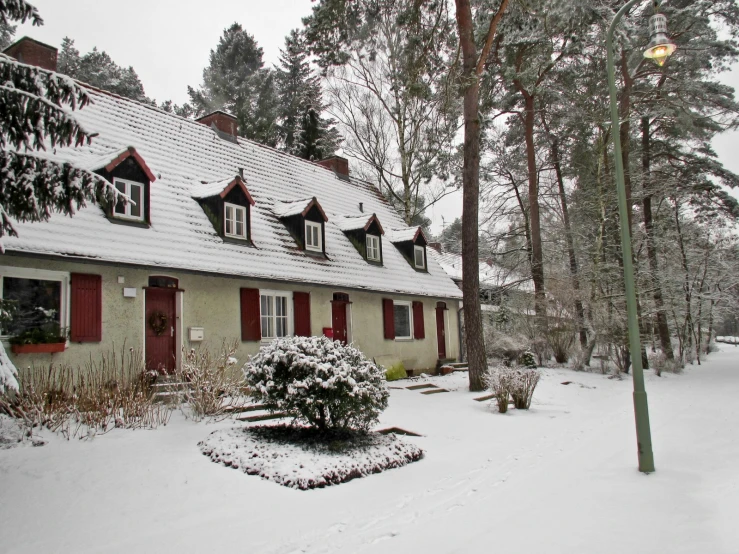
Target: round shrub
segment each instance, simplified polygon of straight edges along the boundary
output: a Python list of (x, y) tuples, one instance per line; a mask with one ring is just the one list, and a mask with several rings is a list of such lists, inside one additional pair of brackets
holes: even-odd
[(262, 348), (244, 367), (245, 378), (253, 397), (269, 406), (270, 410), (282, 412), (320, 430), (352, 429), (366, 431), (376, 423), (379, 415), (387, 406), (389, 393), (386, 385), (384, 371), (371, 361), (366, 359), (359, 349), (322, 337), (288, 337), (277, 339)]

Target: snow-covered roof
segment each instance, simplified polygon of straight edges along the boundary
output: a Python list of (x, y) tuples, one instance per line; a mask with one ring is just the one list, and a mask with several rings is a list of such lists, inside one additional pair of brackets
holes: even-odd
[[(335, 222), (346, 214), (354, 214), (359, 201), (368, 213), (375, 213), (385, 228), (406, 229), (403, 220), (373, 185), (353, 178), (341, 178), (319, 165), (240, 138), (234, 143), (222, 139), (208, 126), (167, 113), (159, 109), (90, 88), (91, 105), (73, 113), (88, 132), (97, 134), (90, 145), (49, 150), (44, 156), (87, 168), (107, 159), (113, 161), (131, 146), (157, 179), (150, 186), (150, 228), (112, 224), (99, 206), (87, 206), (71, 218), (55, 213), (47, 223), (14, 223), (20, 237), (3, 238), (6, 251), (125, 264), (196, 271), (260, 279), (273, 279), (348, 288), (452, 298), (462, 297), (459, 289), (436, 262), (428, 263), (428, 273), (415, 271), (396, 248), (383, 248), (383, 266), (368, 264)], [(224, 242), (192, 194), (209, 183), (217, 190), (227, 176), (239, 174), (240, 169), (255, 202), (251, 218), (251, 237), (255, 247)], [(328, 219), (325, 225), (325, 249), (328, 259), (317, 259), (301, 251), (276, 213), (290, 213), (285, 204), (305, 207), (315, 196)], [(412, 240), (417, 229), (407, 229)]]
[[(479, 276), (481, 288), (499, 288), (503, 287), (514, 288), (525, 291), (533, 291), (533, 285), (531, 279), (523, 276), (512, 270), (493, 263), (483, 262), (479, 262)], [(449, 252), (441, 253), (432, 248), (428, 248), (429, 258), (435, 260), (454, 281), (462, 281), (462, 256), (458, 254)]]
[(345, 215), (336, 218), (335, 223), (342, 231), (367, 230), (373, 221), (377, 222), (380, 229), (381, 234), (385, 233), (375, 213), (371, 214), (365, 214), (350, 216)]
[(108, 172), (112, 171), (127, 158), (133, 157), (152, 183), (156, 178), (145, 162), (132, 146), (130, 146), (111, 153), (107, 153), (99, 157), (89, 160), (82, 168), (92, 171), (104, 168)]
[(406, 242), (411, 241), (415, 242), (418, 236), (422, 236), (426, 240), (427, 240), (421, 227), (403, 227), (399, 228), (393, 228), (388, 230), (387, 235), (389, 239), (392, 243)]
[(312, 206), (316, 206), (322, 215), (324, 220), (327, 221), (328, 217), (322, 208), (316, 197), (312, 197), (290, 201), (275, 201), (272, 212), (280, 218), (284, 218), (297, 215), (306, 215)]

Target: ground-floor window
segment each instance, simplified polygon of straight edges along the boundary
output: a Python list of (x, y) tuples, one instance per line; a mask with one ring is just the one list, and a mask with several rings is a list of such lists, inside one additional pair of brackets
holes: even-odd
[(411, 302), (401, 301), (394, 301), (393, 305), (394, 311), (394, 317), (395, 339), (411, 339), (413, 335), (412, 332), (412, 325)]
[(290, 319), (289, 314), (291, 310), (289, 298), (290, 293), (274, 291), (260, 291), (261, 335), (263, 339), (269, 339), (286, 336), (290, 334)]
[(2, 335), (13, 336), (36, 334), (35, 340), (41, 341), (45, 335), (58, 337), (67, 323), (67, 290), (69, 279), (68, 273), (16, 268), (0, 268), (0, 296), (3, 300), (2, 307), (7, 314), (2, 323)]

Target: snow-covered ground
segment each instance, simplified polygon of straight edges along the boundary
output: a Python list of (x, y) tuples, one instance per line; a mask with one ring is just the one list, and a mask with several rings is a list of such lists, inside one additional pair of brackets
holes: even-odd
[(724, 345), (701, 366), (690, 366), (683, 375), (647, 376), (657, 472), (646, 476), (637, 471), (630, 379), (610, 380), (601, 375), (546, 369), (529, 412), (512, 411), (502, 416), (466, 390), (466, 376), (459, 374), (431, 380), (453, 392), (423, 396), (420, 391), (394, 390), (381, 424), (402, 427), (425, 435), (419, 438), (403, 437), (425, 449), (425, 458), (416, 463), (325, 489), (298, 491), (215, 464), (200, 453), (197, 443), (215, 429), (234, 426), (232, 420), (210, 425), (193, 423), (176, 414), (168, 426), (154, 431), (115, 430), (90, 442), (69, 442), (46, 434), (47, 446), (0, 449), (0, 552), (109, 552), (381, 553), (524, 552), (561, 553), (696, 553), (729, 554), (739, 552), (739, 442), (736, 427), (739, 417), (739, 347)]

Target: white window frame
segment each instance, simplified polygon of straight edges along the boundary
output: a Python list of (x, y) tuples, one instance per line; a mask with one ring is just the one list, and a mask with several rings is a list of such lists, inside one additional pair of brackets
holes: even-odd
[[(381, 261), (380, 238), (379, 236), (370, 234), (366, 234), (366, 244), (367, 258), (368, 260), (380, 262)], [(370, 252), (373, 248), (376, 252), (376, 257), (371, 257)], [(376, 242), (371, 248), (370, 242)]]
[[(53, 281), (57, 281), (61, 282), (60, 307), (59, 320), (61, 329), (69, 329), (70, 323), (69, 317), (70, 317), (69, 303), (70, 297), (70, 273), (66, 272), (54, 271), (26, 268), (0, 266), (0, 298), (4, 298), (3, 289), (4, 281), (4, 277), (40, 280)], [(2, 339), (7, 339), (10, 335), (2, 335)]]
[[(244, 240), (248, 240), (248, 229), (247, 231), (248, 219), (247, 208), (236, 204), (228, 203), (224, 202), (224, 236)], [(237, 220), (235, 215), (239, 212), (243, 212), (243, 233), (242, 235), (235, 233)], [(227, 233), (227, 212), (228, 208), (232, 208), (234, 217), (232, 221), (232, 228), (235, 232), (231, 233)]]
[(131, 197), (131, 184), (141, 188), (140, 201), (138, 207), (140, 207), (140, 216), (134, 216), (130, 214), (132, 205), (129, 201), (124, 207), (125, 212), (123, 214), (116, 212), (116, 208), (114, 205), (112, 213), (113, 217), (135, 221), (145, 221), (145, 208), (146, 204), (145, 191), (146, 191), (144, 183), (117, 178), (113, 178), (113, 182), (114, 188), (117, 183), (123, 183), (125, 190), (124, 194)]
[[(284, 297), (286, 300), (286, 336), (291, 336), (294, 334), (293, 307), (293, 291), (261, 289), (259, 290), (260, 298), (259, 304), (260, 308), (260, 333), (262, 330), (262, 315), (261, 311), (262, 303), (262, 297), (265, 296), (273, 298), (276, 297)], [(281, 338), (283, 337), (271, 336), (266, 336), (262, 335), (262, 342), (270, 342), (276, 338)], [(272, 300), (273, 314), (272, 312), (273, 325), (273, 329), (276, 329), (276, 316), (274, 312), (274, 300)]]
[[(321, 223), (305, 220), (305, 249), (308, 250), (318, 252), (323, 252), (323, 246), (322, 227)], [(309, 229), (316, 228), (317, 230), (318, 245), (310, 244), (309, 246), (308, 236), (309, 238)]]
[[(399, 336), (397, 333), (398, 331), (396, 326), (395, 333), (396, 333), (395, 340), (398, 341), (409, 341), (413, 340), (414, 335), (413, 322), (413, 310), (411, 301), (397, 301), (393, 300), (393, 309), (394, 311), (396, 306), (402, 306), (407, 307), (408, 311), (409, 321), (409, 336)], [(393, 315), (394, 318), (394, 312)]]
[[(414, 245), (414, 266), (418, 269), (426, 269), (426, 261), (425, 248), (422, 246)], [(423, 263), (419, 266), (418, 263), (417, 255), (420, 251)]]

